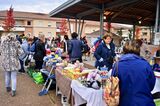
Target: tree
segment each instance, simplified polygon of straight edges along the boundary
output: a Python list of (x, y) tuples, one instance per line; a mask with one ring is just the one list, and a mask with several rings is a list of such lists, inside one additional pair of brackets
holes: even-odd
[(66, 19), (62, 19), (62, 21), (60, 27), (60, 34), (63, 35), (67, 34), (68, 30), (67, 23)]
[(13, 10), (12, 5), (8, 11), (7, 9), (7, 15), (5, 19), (2, 27), (3, 27), (4, 31), (8, 31), (7, 32), (11, 31), (11, 30), (14, 26), (15, 25), (15, 21), (13, 15)]

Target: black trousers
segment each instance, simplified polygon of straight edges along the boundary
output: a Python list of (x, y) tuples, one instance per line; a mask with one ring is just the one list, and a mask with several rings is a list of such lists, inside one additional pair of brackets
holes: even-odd
[(82, 58), (78, 58), (74, 59), (71, 59), (71, 63), (73, 64), (78, 60), (80, 62), (82, 62)]
[(21, 67), (22, 68), (18, 71), (21, 72), (25, 72), (24, 67), (24, 62), (23, 61), (19, 59)]
[(40, 69), (38, 70), (42, 69), (43, 61), (35, 61), (35, 69)]

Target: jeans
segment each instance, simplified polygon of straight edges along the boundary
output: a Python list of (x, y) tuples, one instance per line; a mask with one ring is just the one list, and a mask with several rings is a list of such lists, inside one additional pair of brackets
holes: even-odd
[(21, 72), (24, 72), (24, 62), (23, 61), (19, 59), (21, 67), (20, 71), (21, 69)]
[(16, 79), (17, 73), (16, 71), (5, 71), (5, 86), (7, 87), (11, 87), (13, 91), (16, 91), (17, 77)]

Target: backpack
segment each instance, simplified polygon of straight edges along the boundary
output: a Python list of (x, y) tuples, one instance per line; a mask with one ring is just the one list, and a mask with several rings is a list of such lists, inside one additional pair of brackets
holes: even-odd
[(93, 45), (92, 51), (95, 52), (97, 48), (102, 41), (102, 39), (99, 39), (94, 42), (94, 47)]
[(90, 51), (90, 48), (85, 40), (81, 40), (83, 44), (83, 48), (82, 53), (86, 53)]
[(86, 53), (90, 51), (90, 46), (89, 48), (88, 44), (85, 44), (82, 51), (84, 52), (82, 53)]

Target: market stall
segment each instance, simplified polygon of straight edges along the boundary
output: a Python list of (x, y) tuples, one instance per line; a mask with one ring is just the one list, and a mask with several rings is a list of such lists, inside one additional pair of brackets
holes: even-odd
[[(68, 63), (67, 67), (63, 67), (63, 62), (62, 64), (58, 64), (58, 65), (55, 72), (56, 78), (56, 94), (61, 93), (61, 101), (63, 105), (64, 103), (64, 97), (66, 98), (65, 101), (68, 104), (77, 106), (81, 104), (87, 104), (87, 106), (98, 106), (95, 104), (102, 104), (102, 106), (104, 106), (105, 102), (103, 98), (103, 92), (100, 81), (99, 80), (101, 76), (98, 73), (98, 71), (95, 67), (88, 64), (78, 63), (72, 64)], [(95, 81), (95, 85), (93, 84)], [(84, 93), (85, 90), (85, 95)], [(95, 78), (92, 78), (93, 77)]]
[(56, 78), (56, 95), (57, 95), (59, 91), (63, 94), (61, 95), (67, 97), (67, 101), (65, 101), (71, 104), (71, 86), (70, 88), (71, 82), (72, 80), (70, 78), (66, 77), (63, 75), (61, 70), (63, 70), (58, 68), (57, 68), (55, 72)]

